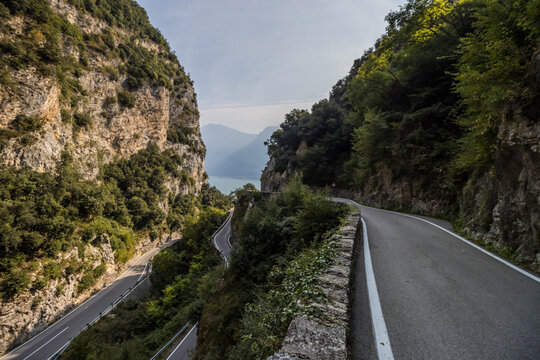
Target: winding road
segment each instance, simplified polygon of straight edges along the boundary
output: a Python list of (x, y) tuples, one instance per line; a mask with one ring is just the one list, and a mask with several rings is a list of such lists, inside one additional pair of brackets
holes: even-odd
[[(540, 359), (540, 278), (512, 265), (455, 234), (449, 222), (361, 206), (349, 200), (335, 199), (359, 207), (364, 221), (364, 241), (358, 254), (351, 324), (353, 359), (500, 359)], [(374, 277), (370, 289), (370, 272)], [(382, 313), (377, 314), (377, 306)]]
[(137, 259), (131, 267), (111, 284), (93, 296), (70, 312), (62, 318), (31, 339), (2, 357), (1, 360), (17, 359), (26, 360), (46, 360), (50, 359), (62, 349), (68, 345), (71, 339), (75, 337), (87, 326), (99, 318), (105, 311), (110, 310), (112, 304), (116, 302), (125, 294), (134, 288), (142, 278), (148, 268), (149, 261), (162, 249), (173, 244), (176, 240), (164, 244), (147, 252)]
[[(356, 276), (351, 319), (352, 359), (540, 359), (540, 278), (512, 265), (455, 234), (449, 222), (362, 206), (350, 200), (335, 198), (334, 200), (360, 207), (363, 221), (364, 241), (360, 244), (355, 272)], [(140, 280), (150, 259), (168, 243), (145, 254), (117, 280), (32, 339), (4, 356), (2, 360), (15, 359), (30, 360), (50, 358), (102, 312)], [(196, 346), (197, 325), (190, 328), (184, 337), (168, 356), (166, 360), (189, 360)], [(230, 226), (231, 214), (213, 237), (214, 245), (221, 253), (227, 265), (230, 257)]]
[[(225, 262), (226, 266), (228, 266), (232, 247), (230, 242), (231, 226), (231, 220), (233, 212), (231, 211), (227, 219), (214, 235), (213, 234), (212, 240), (216, 248), (222, 256)], [(197, 325), (194, 325), (188, 332), (178, 345), (175, 347), (166, 359), (167, 360), (187, 360), (191, 359), (191, 354), (195, 351), (197, 335)]]

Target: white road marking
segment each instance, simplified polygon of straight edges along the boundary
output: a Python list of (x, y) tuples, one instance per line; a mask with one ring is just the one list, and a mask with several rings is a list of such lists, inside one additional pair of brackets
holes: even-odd
[(22, 360), (26, 360), (32, 356), (41, 349), (52, 341), (57, 337), (60, 335), (70, 327), (66, 327), (52, 338), (37, 349), (29, 355)]
[(496, 255), (476, 244), (436, 224), (425, 219), (410, 215), (398, 212), (367, 206), (359, 204), (351, 200), (342, 198), (332, 198), (340, 202), (349, 203), (358, 207), (362, 206), (365, 207), (376, 210), (395, 214), (411, 218), (425, 222), (436, 227), (461, 240), (471, 246), (477, 249), (487, 255), (495, 259), (526, 276), (535, 281), (540, 283), (540, 278), (526, 271), (511, 263)]
[(223, 232), (226, 226), (226, 225), (230, 220), (232, 216), (233, 212), (231, 211), (228, 216), (224, 223), (221, 226), (214, 234), (212, 237), (213, 242), (215, 247), (223, 258), (225, 262), (226, 267), (230, 266), (229, 265), (229, 261), (223, 252), (219, 247), (216, 240), (217, 236)]
[(146, 271), (148, 264), (148, 262), (147, 262), (143, 270), (143, 271), (140, 276), (137, 280), (138, 283), (144, 275)]
[(540, 283), (540, 278), (520, 268), (498, 256), (492, 253), (478, 245), (438, 225), (425, 219), (410, 215), (392, 211), (373, 208), (377, 210), (389, 212), (403, 216), (411, 218), (425, 222), (444, 231), (486, 254), (513, 269), (519, 272), (537, 282)]
[(386, 326), (381, 306), (373, 269), (369, 247), (369, 244), (366, 224), (363, 218), (361, 219), (363, 230), (363, 238), (365, 266), (367, 286), (370, 307), (375, 340), (376, 344), (377, 354), (379, 360), (392, 360), (394, 359)]
[(166, 359), (166, 360), (170, 360), (171, 358), (174, 354), (181, 346), (184, 342), (190, 335), (193, 330), (197, 328), (198, 323), (196, 323), (192, 328), (182, 340), (177, 346)]
[(65, 344), (58, 350), (46, 360), (50, 360), (54, 358), (56, 357), (54, 356), (61, 355), (63, 349), (64, 351), (66, 347), (70, 345), (71, 341), (70, 339), (66, 344)]
[[(62, 318), (52, 324), (44, 330), (27, 341), (23, 343), (0, 358), (1, 359), (8, 359), (10, 355), (14, 353), (21, 348), (35, 341), (42, 336), (52, 331), (56, 327), (67, 319), (73, 313), (78, 310), (84, 310), (88, 308), (87, 305), (84, 309), (83, 307), (93, 300), (97, 299), (98, 295), (108, 289), (112, 285), (123, 278), (130, 271), (136, 266), (138, 266), (141, 260), (146, 257), (152, 256), (157, 248), (155, 248), (141, 255), (135, 262), (110, 284), (106, 287), (102, 289), (97, 293), (91, 296), (84, 301), (62, 317)], [(169, 246), (177, 241), (171, 241), (161, 245), (159, 247), (160, 250)]]

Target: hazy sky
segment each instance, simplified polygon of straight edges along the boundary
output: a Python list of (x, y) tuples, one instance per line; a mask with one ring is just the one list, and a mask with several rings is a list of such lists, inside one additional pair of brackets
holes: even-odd
[(314, 102), (326, 97), (334, 84), (347, 74), (354, 60), (362, 55), (384, 31), (386, 25), (384, 18), (389, 11), (397, 9), (406, 0), (137, 0), (147, 11), (152, 24), (160, 30), (169, 42), (185, 69), (194, 81), (201, 117), (201, 124), (218, 123), (250, 133), (259, 132), (267, 126), (280, 124), (287, 112), (296, 107), (309, 109)]

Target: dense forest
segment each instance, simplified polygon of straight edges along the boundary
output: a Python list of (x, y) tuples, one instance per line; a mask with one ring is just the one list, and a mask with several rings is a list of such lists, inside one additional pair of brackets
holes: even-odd
[[(187, 173), (177, 170), (183, 159), (171, 150), (160, 152), (156, 146), (151, 146), (127, 160), (120, 160), (103, 166), (99, 182), (83, 179), (68, 152), (64, 153), (62, 162), (57, 169), (57, 174), (41, 173), (26, 169), (3, 168), (0, 172), (0, 215), (2, 219), (0, 226), (0, 245), (2, 252), (0, 258), (0, 294), (5, 298), (10, 298), (27, 289), (41, 289), (52, 279), (83, 271), (91, 275), (97, 272), (83, 261), (67, 260), (59, 263), (56, 259), (58, 254), (71, 248), (79, 248), (79, 258), (84, 259), (84, 245), (90, 243), (95, 245), (109, 240), (117, 263), (126, 262), (132, 256), (139, 237), (148, 234), (153, 241), (163, 234), (179, 230), (185, 221), (185, 217), (194, 212), (197, 205), (197, 196), (190, 194), (173, 196), (166, 191), (165, 183), (168, 176), (184, 177), (186, 181), (192, 181)], [(87, 276), (79, 286), (79, 291), (85, 291), (101, 273)], [(38, 262), (45, 263), (40, 275), (31, 285), (28, 272), (38, 269)], [(205, 186), (202, 192), (203, 197), (215, 197), (216, 189)], [(167, 203), (165, 212), (162, 205)]]
[(539, 180), (535, 172), (539, 164), (533, 145), (538, 143), (537, 123), (540, 112), (539, 63), (540, 2), (536, 0), (466, 0), (456, 1), (434, 0), (409, 0), (405, 5), (387, 15), (388, 26), (383, 36), (355, 62), (349, 74), (334, 86), (328, 98), (313, 105), (311, 112), (293, 109), (267, 143), (271, 161), (262, 179), (264, 187), (275, 190), (280, 184), (271, 179), (276, 173), (286, 177), (295, 172), (301, 172), (304, 183), (318, 187), (330, 186), (347, 192), (370, 204), (452, 218), (458, 228), (466, 228), (470, 234), (491, 234), (485, 241), (496, 243), (510, 257), (519, 255), (530, 260), (540, 251), (540, 239), (538, 235), (538, 206), (534, 188)]

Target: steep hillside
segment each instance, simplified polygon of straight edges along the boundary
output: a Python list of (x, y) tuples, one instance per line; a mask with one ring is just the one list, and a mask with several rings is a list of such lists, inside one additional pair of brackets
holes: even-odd
[(134, 254), (165, 240), (168, 234), (179, 231), (206, 179), (203, 170), (205, 148), (200, 136), (196, 98), (192, 83), (159, 31), (152, 27), (144, 10), (132, 0), (7, 0), (0, 3), (0, 246), (0, 294), (2, 301), (0, 316), (0, 352), (19, 343), (44, 327), (58, 315), (86, 297), (106, 278), (110, 280), (123, 269)]
[(513, 260), (526, 262), (532, 270), (540, 271), (540, 186), (540, 124), (538, 120), (540, 99), (540, 70), (538, 1), (507, 0), (503, 1), (464, 0), (455, 2), (435, 0), (409, 0), (407, 4), (387, 16), (387, 32), (353, 64), (350, 74), (335, 85), (328, 99), (314, 105), (311, 112), (296, 110), (287, 115), (279, 130), (274, 133), (268, 147), (271, 159), (261, 178), (263, 190), (277, 190), (296, 172), (301, 172), (306, 183), (319, 187), (329, 186), (372, 205), (452, 218), (456, 227)]
[(268, 127), (256, 136), (256, 137), (251, 143), (225, 158), (218, 164), (214, 168), (213, 173), (208, 173), (211, 175), (239, 178), (254, 179), (258, 179), (268, 160), (268, 155), (266, 151), (265, 143), (270, 137), (277, 127)]
[(216, 170), (222, 162), (233, 153), (243, 148), (252, 142), (256, 138), (256, 134), (249, 134), (218, 124), (209, 124), (202, 127), (201, 130), (202, 138), (207, 147), (205, 162), (205, 169), (209, 175), (214, 175), (221, 176)]

